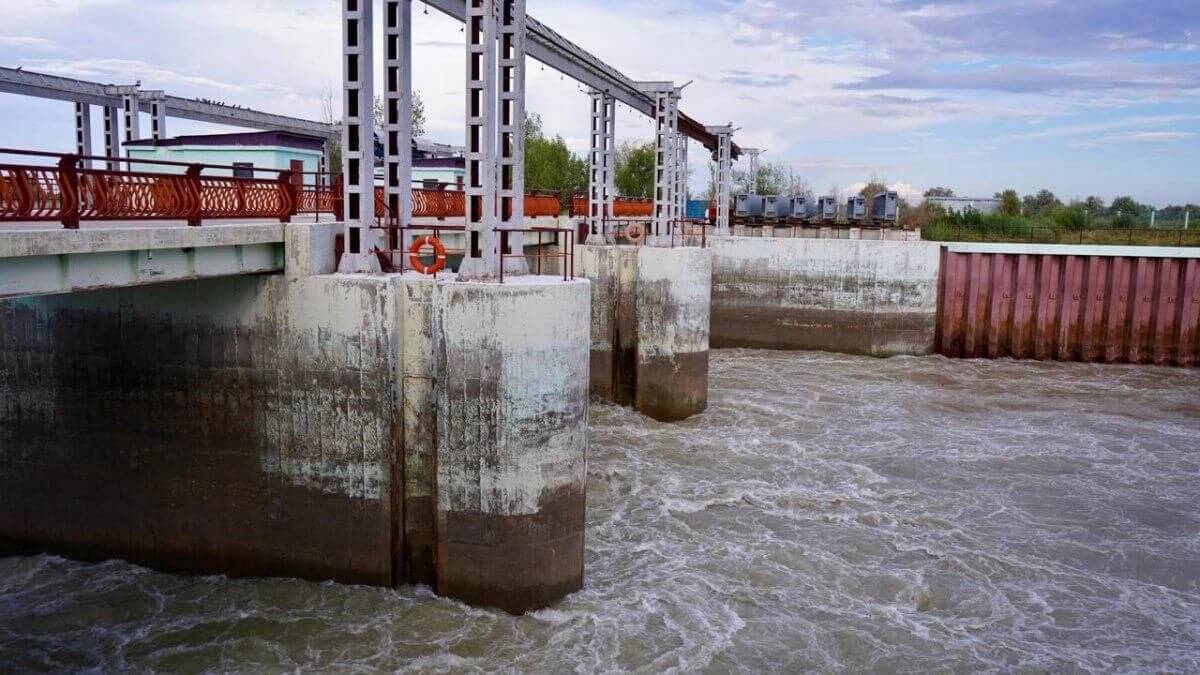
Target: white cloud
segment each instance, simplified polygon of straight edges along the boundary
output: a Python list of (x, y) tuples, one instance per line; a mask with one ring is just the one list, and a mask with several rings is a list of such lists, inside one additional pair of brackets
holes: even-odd
[(47, 51), (57, 49), (58, 45), (55, 41), (43, 38), (24, 36), (0, 35), (0, 47), (9, 47), (19, 49), (25, 49), (39, 51)]

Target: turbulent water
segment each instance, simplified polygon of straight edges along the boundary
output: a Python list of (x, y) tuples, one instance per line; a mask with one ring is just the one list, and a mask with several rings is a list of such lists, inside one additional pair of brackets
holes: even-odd
[(0, 560), (0, 669), (196, 670), (377, 669), (576, 671), (618, 670), (749, 671), (1200, 670), (1200, 374), (1197, 370), (931, 358), (868, 359), (824, 354), (714, 351), (709, 412), (681, 424), (661, 425), (615, 406), (593, 406), (589, 473), (586, 588), (550, 608), (519, 619), (435, 598), (425, 589), (388, 590), (286, 581), (167, 576), (120, 562), (86, 565), (46, 556)]

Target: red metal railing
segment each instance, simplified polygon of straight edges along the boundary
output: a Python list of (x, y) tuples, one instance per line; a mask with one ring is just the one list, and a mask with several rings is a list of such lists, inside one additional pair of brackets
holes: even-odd
[[(198, 226), (205, 219), (252, 218), (275, 218), (286, 223), (297, 213), (303, 192), (290, 170), (250, 169), (277, 174), (273, 179), (201, 175), (205, 169), (235, 170), (233, 166), (182, 163), (159, 160), (115, 158), (5, 149), (0, 149), (0, 154), (58, 159), (56, 166), (13, 164), (0, 164), (0, 222), (27, 221), (59, 221), (65, 228), (74, 229), (84, 220), (186, 220), (189, 226)], [(83, 168), (83, 160), (181, 168), (183, 172), (116, 170)]]
[[(573, 269), (575, 238), (575, 231), (569, 228), (556, 228), (534, 227), (521, 229), (498, 229), (500, 253), (499, 260), (499, 282), (504, 283), (504, 259), (521, 257), (536, 260), (534, 272), (540, 276), (543, 271), (543, 260), (561, 260), (563, 281), (574, 279)], [(517, 252), (506, 253), (510, 248), (509, 238), (512, 233), (537, 234), (537, 246), (536, 253), (531, 255), (522, 250)], [(545, 246), (555, 244), (560, 246), (560, 251), (547, 251)], [(545, 239), (548, 235), (553, 235), (552, 239)]]
[[(626, 197), (615, 197), (613, 205), (612, 218), (642, 218), (651, 216), (653, 212), (653, 201), (649, 199)], [(586, 195), (577, 194), (571, 196), (570, 216), (575, 217), (588, 217), (588, 199)]]

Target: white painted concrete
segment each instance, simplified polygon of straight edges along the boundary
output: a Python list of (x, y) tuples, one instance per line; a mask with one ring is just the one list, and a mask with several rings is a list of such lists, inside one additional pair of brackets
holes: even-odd
[[(878, 311), (919, 309), (932, 311), (936, 309), (936, 282), (940, 261), (939, 244), (935, 242), (899, 242), (841, 239), (769, 239), (746, 237), (730, 237), (713, 239), (714, 290), (736, 290), (748, 295), (760, 294), (759, 282), (763, 277), (824, 279), (820, 285), (782, 283), (769, 295), (782, 297), (785, 302), (835, 309), (857, 309), (870, 306)], [(898, 285), (910, 285), (916, 294), (899, 295)]]
[(895, 242), (878, 240), (732, 237), (713, 239), (712, 342), (716, 347), (760, 347), (784, 349), (814, 349), (881, 356), (930, 353), (933, 348), (937, 302), (937, 283), (940, 261), (940, 245), (935, 242)]
[(0, 230), (0, 258), (96, 253), (137, 250), (142, 251), (166, 249), (202, 248), (278, 243), (284, 242), (284, 223), (270, 223), (205, 225), (200, 227), (172, 226), (66, 230), (61, 227), (38, 229)]
[(343, 231), (343, 224), (334, 222), (321, 222), (319, 223), (299, 223), (289, 224), (284, 227), (284, 235), (285, 273), (289, 276), (308, 276), (334, 273), (337, 268), (335, 244), (336, 235)]
[(466, 512), (508, 516), (538, 514), (540, 498), (557, 489), (584, 485), (586, 468), (590, 286), (584, 278), (565, 282), (558, 278), (523, 276), (504, 283), (440, 282), (433, 291), (439, 377), (437, 495), (439, 512)]
[(712, 251), (708, 249), (637, 247), (637, 301), (638, 341), (637, 350), (640, 362), (655, 359), (671, 359), (682, 353), (708, 352), (712, 269)]

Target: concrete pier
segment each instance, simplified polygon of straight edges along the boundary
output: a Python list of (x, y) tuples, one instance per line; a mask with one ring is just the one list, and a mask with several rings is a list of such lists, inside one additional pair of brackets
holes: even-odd
[(117, 557), (172, 571), (240, 576), (288, 576), (387, 586), (425, 582), (444, 595), (517, 613), (546, 605), (582, 585), (590, 283), (532, 276), (485, 284), (407, 275), (332, 275), (332, 225), (287, 225), (287, 273), (230, 277), (0, 300), (0, 553), (52, 552), (91, 561)]
[(743, 347), (782, 349), (809, 349), (880, 356), (932, 353), (935, 339), (939, 245), (933, 242), (842, 239), (783, 239), (733, 237), (713, 239), (712, 326), (711, 345), (716, 348)]
[(707, 404), (710, 295), (713, 256), (709, 249), (618, 246), (577, 246), (576, 273), (592, 281), (591, 346), (591, 395), (631, 407), (660, 421), (679, 421), (704, 410)]
[(436, 290), (441, 339), (435, 359), (441, 366), (436, 398), (438, 445), (436, 469), (436, 570), (438, 593), (515, 612), (541, 607), (582, 586), (583, 574), (588, 393), (587, 374), (589, 283), (583, 280), (568, 282), (540, 277), (522, 277), (504, 284), (443, 283)]
[(398, 338), (386, 279), (272, 276), (231, 278), (0, 301), (0, 527), (0, 548), (4, 553), (48, 551), (86, 560), (120, 558), (172, 571), (250, 576), (293, 576), (384, 586), (394, 582), (395, 487), (391, 479), (396, 427), (390, 379)]

